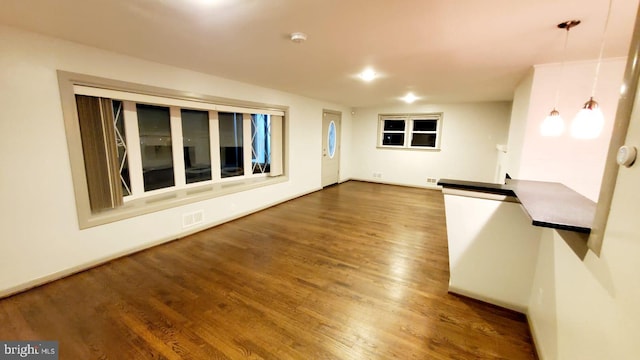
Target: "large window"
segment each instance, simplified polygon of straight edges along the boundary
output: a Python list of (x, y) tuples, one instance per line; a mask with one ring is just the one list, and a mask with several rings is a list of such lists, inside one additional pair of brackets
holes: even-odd
[[(77, 94), (77, 98), (95, 105), (96, 111), (92, 113), (85, 111), (82, 103), (77, 99), (78, 115), (81, 124), (95, 123), (98, 118), (106, 117), (104, 124), (113, 124), (110, 128), (99, 129), (98, 136), (105, 132), (113, 132), (113, 141), (110, 136), (105, 142), (114, 142), (112, 147), (117, 150), (118, 166), (112, 170), (120, 180), (114, 183), (123, 188), (122, 197), (126, 201), (195, 184), (210, 183), (216, 179), (257, 177), (270, 175), (271, 141), (269, 130), (271, 115), (257, 113), (221, 112), (187, 109), (174, 106), (153, 105), (120, 99), (113, 99)], [(211, 158), (211, 123), (218, 124), (213, 130), (219, 144), (217, 151), (220, 165), (218, 172), (212, 173)], [(92, 201), (91, 208), (96, 211), (119, 206)], [(87, 173), (91, 173), (102, 166), (97, 159), (85, 164)], [(113, 104), (114, 112), (99, 112), (102, 102)], [(252, 139), (251, 153), (245, 155), (244, 139)], [(245, 167), (245, 156), (251, 156), (250, 166)], [(121, 135), (127, 133), (126, 127), (134, 130), (127, 138)], [(96, 140), (86, 135), (82, 135), (92, 143)], [(122, 106), (130, 111), (121, 111)], [(96, 159), (109, 157), (102, 155)], [(128, 179), (133, 178), (132, 185)], [(121, 165), (126, 161), (126, 166)]]
[(190, 202), (283, 181), (284, 111), (279, 109), (229, 105), (201, 100), (195, 101), (174, 96), (161, 96), (127, 91), (106, 89), (102, 87), (77, 84), (66, 78), (60, 78), (74, 184), (81, 228), (87, 227)]
[(440, 138), (442, 123), (442, 113), (435, 113), (431, 114), (401, 114), (379, 115), (379, 136), (378, 147), (399, 148), (426, 149), (439, 149), (440, 145)]

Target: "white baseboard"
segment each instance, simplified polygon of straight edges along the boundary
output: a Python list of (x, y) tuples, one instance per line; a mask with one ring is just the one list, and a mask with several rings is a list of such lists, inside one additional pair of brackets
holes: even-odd
[(419, 188), (438, 190), (441, 190), (443, 187), (435, 184), (430, 184), (420, 185), (403, 183), (387, 181), (378, 179), (361, 178), (353, 177), (346, 180), (345, 181), (351, 180), (356, 181), (375, 183), (390, 185)]

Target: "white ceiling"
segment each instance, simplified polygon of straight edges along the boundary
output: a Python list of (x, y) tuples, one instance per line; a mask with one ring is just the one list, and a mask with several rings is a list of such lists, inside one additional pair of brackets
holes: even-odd
[[(0, 23), (25, 29), (132, 56), (355, 107), (393, 103), (410, 90), (420, 97), (422, 102), (453, 102), (511, 100), (515, 87), (532, 65), (561, 61), (565, 32), (556, 28), (557, 23), (572, 19), (580, 19), (582, 24), (571, 30), (566, 58), (570, 60), (594, 59), (598, 56), (609, 0), (0, 0)], [(626, 56), (639, 0), (613, 0), (612, 11), (606, 39), (605, 57)], [(373, 67), (381, 76), (371, 83), (364, 83), (355, 76), (367, 66)], [(305, 32), (309, 39), (303, 44), (291, 43), (289, 34), (297, 31)]]

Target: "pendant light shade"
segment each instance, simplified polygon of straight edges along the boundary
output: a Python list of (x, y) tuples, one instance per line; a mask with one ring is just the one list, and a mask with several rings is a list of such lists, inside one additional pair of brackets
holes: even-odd
[(544, 120), (541, 125), (540, 131), (542, 136), (550, 136), (548, 137), (556, 136), (560, 136), (564, 131), (564, 121), (560, 115), (560, 113), (554, 108), (550, 113)]
[(604, 116), (597, 102), (591, 97), (584, 105), (582, 109), (578, 113), (573, 121), (571, 129), (571, 135), (576, 138), (583, 139), (593, 139), (598, 137), (602, 131), (604, 126)]

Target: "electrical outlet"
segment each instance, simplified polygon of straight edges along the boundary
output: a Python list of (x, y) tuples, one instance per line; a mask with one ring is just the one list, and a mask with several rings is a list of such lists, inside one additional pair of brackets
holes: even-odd
[(428, 177), (427, 179), (427, 183), (431, 184), (435, 184), (437, 183), (437, 179), (435, 178)]

